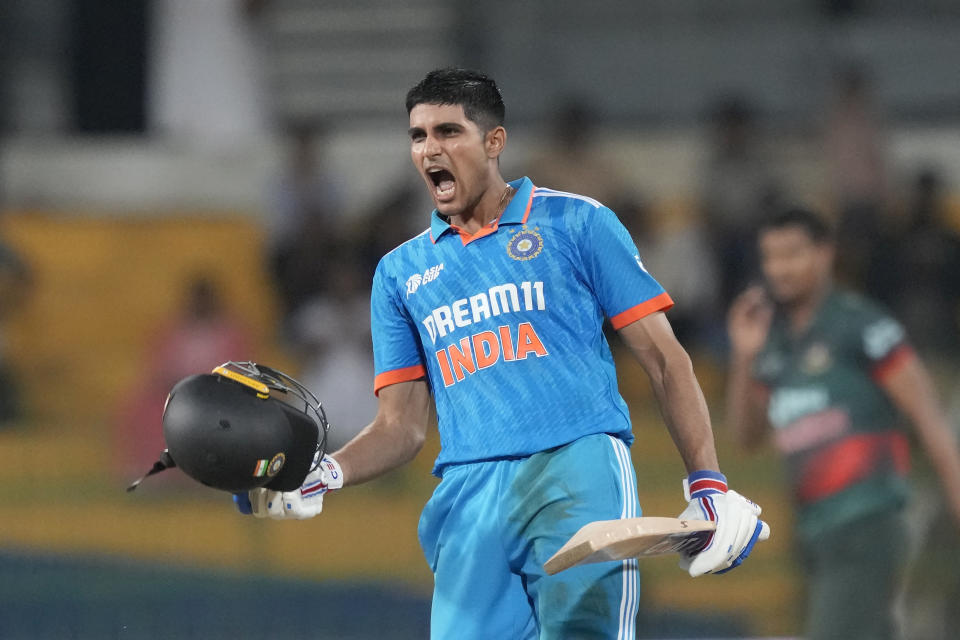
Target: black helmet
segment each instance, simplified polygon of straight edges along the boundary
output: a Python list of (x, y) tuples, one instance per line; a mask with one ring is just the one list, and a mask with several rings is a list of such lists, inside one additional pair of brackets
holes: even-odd
[[(322, 406), (313, 394), (293, 378), (271, 368), (250, 362), (229, 362), (214, 369), (213, 373), (190, 376), (177, 383), (169, 394), (163, 415), (163, 428), (167, 449), (145, 477), (173, 466), (179, 467), (189, 476), (205, 485), (231, 492), (241, 492), (261, 487), (282, 491), (291, 491), (301, 486), (315, 459), (320, 460), (325, 450), (328, 425)], [(142, 478), (127, 488), (131, 491), (141, 482)]]

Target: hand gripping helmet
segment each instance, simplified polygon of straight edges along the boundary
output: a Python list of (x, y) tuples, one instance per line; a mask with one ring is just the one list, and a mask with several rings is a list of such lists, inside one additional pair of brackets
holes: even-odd
[(322, 405), (313, 394), (300, 383), (282, 372), (251, 362), (229, 362), (215, 368), (211, 374), (193, 375), (178, 382), (169, 394), (163, 415), (163, 430), (167, 448), (152, 469), (127, 489), (132, 491), (146, 477), (170, 467), (179, 467), (190, 477), (207, 486), (235, 493), (262, 487), (280, 491), (290, 491), (298, 488), (325, 451), (329, 426)]

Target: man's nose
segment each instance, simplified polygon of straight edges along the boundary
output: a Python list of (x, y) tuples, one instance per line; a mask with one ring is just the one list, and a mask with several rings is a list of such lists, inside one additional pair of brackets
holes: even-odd
[(435, 137), (431, 136), (427, 136), (425, 141), (424, 148), (424, 152), (426, 156), (431, 157), (435, 157), (441, 153), (441, 148), (439, 142)]

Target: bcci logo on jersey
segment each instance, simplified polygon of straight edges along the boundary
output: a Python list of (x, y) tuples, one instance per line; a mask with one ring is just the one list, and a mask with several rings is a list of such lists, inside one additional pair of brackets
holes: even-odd
[(439, 272), (443, 270), (444, 265), (441, 263), (428, 269), (422, 274), (417, 273), (409, 277), (406, 282), (407, 297), (416, 292), (419, 287), (435, 279), (439, 276)]
[(507, 253), (512, 259), (525, 261), (530, 260), (538, 256), (541, 252), (543, 248), (543, 239), (536, 229), (531, 230), (524, 228), (512, 235), (507, 245)]

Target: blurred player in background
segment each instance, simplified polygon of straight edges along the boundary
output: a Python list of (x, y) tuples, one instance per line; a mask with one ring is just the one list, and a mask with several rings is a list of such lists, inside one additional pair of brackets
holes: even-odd
[(902, 512), (907, 496), (907, 475), (910, 457), (908, 432), (901, 427), (900, 413), (908, 419), (939, 477), (956, 524), (960, 528), (960, 454), (925, 368), (908, 343), (901, 325), (873, 302), (832, 286), (835, 247), (829, 226), (812, 212), (793, 208), (770, 218), (760, 227), (758, 244), (766, 287), (754, 286), (739, 296), (730, 309), (728, 323), (732, 352), (727, 392), (728, 422), (744, 446), (755, 447), (772, 434), (775, 446), (786, 458), (797, 508), (797, 532), (808, 583), (807, 629), (808, 638), (896, 638), (893, 608), (908, 547)]
[(407, 94), (411, 158), (435, 204), (428, 229), (382, 257), (374, 278), (371, 307), (378, 413), (373, 422), (344, 447), (323, 459), (298, 492), (252, 491), (249, 497), (254, 515), (299, 519), (320, 513), (324, 491), (367, 481), (409, 462), (423, 446), (432, 406), (436, 407), (442, 448), (434, 470), (442, 480), (423, 512), (419, 528), (420, 541), (435, 578), (431, 625), (434, 638), (632, 638), (638, 602), (637, 560), (583, 566), (548, 577), (541, 566), (577, 529), (591, 521), (639, 516), (637, 486), (628, 448), (633, 439), (626, 405), (618, 392), (613, 360), (601, 328), (606, 315), (647, 372), (668, 426), (689, 474), (684, 486), (688, 504), (681, 517), (716, 520), (718, 531), (706, 549), (680, 562), (693, 576), (735, 567), (746, 557), (761, 531), (760, 508), (728, 488), (718, 465), (707, 408), (687, 354), (674, 337), (664, 312), (673, 302), (646, 270), (630, 237), (613, 212), (590, 198), (533, 186), (528, 177), (505, 183), (498, 166), (506, 141), (503, 100), (493, 80), (472, 71), (449, 69), (432, 72)]

